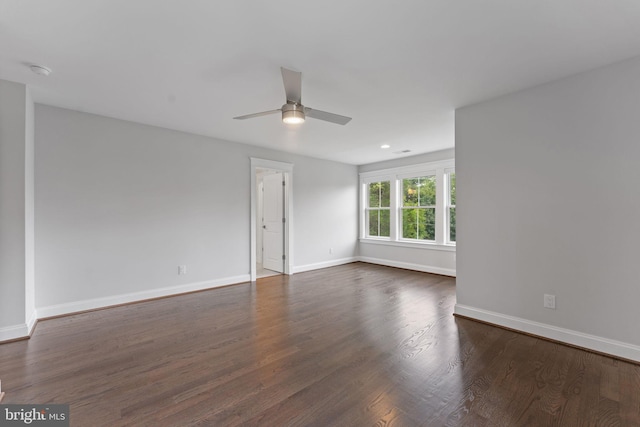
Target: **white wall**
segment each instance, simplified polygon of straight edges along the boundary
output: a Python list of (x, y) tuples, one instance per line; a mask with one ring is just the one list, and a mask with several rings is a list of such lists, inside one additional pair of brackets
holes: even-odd
[(31, 130), (33, 122), (33, 105), (26, 86), (23, 84), (0, 80), (0, 341), (22, 337), (28, 334), (33, 324), (33, 155), (33, 134)]
[[(640, 361), (640, 333), (638, 311), (640, 296), (640, 269), (638, 265), (640, 234), (640, 142), (640, 59), (635, 59), (457, 110), (456, 115), (457, 219), (458, 234), (457, 313)], [(544, 293), (557, 295), (557, 310), (543, 309)]]
[[(455, 247), (444, 250), (425, 247), (409, 247), (398, 245), (383, 244), (361, 240), (359, 244), (359, 257), (362, 261), (391, 266), (452, 276), (456, 276), (456, 252)], [(364, 165), (359, 166), (359, 173), (375, 171), (438, 161), (454, 159), (454, 148), (435, 152)]]
[[(358, 175), (356, 166), (350, 167), (337, 163), (323, 162), (309, 158), (302, 158), (294, 165), (294, 214), (293, 223), (295, 232), (294, 245), (294, 273), (312, 268), (331, 265), (337, 261), (354, 257), (357, 253), (358, 223)], [(328, 251), (333, 248), (331, 255)]]
[[(180, 291), (248, 280), (250, 268), (250, 157), (294, 163), (294, 266), (299, 269), (339, 260), (348, 261), (356, 256), (357, 222), (357, 167), (325, 161), (52, 107), (36, 105), (36, 301), (40, 317)], [(187, 265), (187, 275), (178, 275), (178, 265)], [(333, 255), (323, 249), (330, 244), (335, 248)]]
[(427, 248), (417, 248), (396, 246), (366, 242), (361, 240), (359, 248), (359, 259), (365, 262), (425, 272), (456, 277), (456, 254), (455, 249), (449, 250), (439, 250)]
[(36, 318), (35, 299), (35, 185), (35, 165), (34, 161), (35, 157), (35, 107), (28, 87), (26, 88), (25, 123), (25, 315), (25, 319), (30, 332), (35, 325)]
[(396, 159), (368, 164), (359, 166), (358, 172), (360, 173), (381, 170), (426, 163), (454, 159), (455, 155), (455, 151), (454, 147), (449, 149), (441, 150), (428, 153), (411, 156), (401, 157)]

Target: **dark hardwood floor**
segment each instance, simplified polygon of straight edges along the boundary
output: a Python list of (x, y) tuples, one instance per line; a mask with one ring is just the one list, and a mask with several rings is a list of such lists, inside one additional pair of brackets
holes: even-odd
[(0, 345), (0, 377), (6, 395), (4, 403), (70, 403), (72, 426), (222, 426), (227, 425), (312, 426), (631, 426), (640, 425), (640, 366), (452, 316), (456, 282), (452, 278), (358, 263), (284, 277), (278, 276), (244, 284), (39, 322), (32, 339)]

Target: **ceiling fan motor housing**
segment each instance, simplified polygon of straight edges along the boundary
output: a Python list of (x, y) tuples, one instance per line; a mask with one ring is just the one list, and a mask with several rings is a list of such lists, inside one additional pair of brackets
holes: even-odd
[(304, 122), (305, 118), (304, 106), (299, 104), (291, 103), (287, 103), (282, 106), (282, 118), (283, 122), (288, 123), (299, 123)]

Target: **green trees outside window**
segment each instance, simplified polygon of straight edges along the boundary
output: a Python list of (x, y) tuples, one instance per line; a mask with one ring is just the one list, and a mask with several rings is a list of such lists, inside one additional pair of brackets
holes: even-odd
[(390, 181), (382, 181), (369, 184), (368, 193), (368, 205), (367, 209), (368, 213), (368, 236), (386, 237), (390, 237)]
[(428, 176), (407, 178), (402, 180), (402, 238), (408, 239), (427, 240), (435, 240), (435, 220), (436, 198), (436, 176)]

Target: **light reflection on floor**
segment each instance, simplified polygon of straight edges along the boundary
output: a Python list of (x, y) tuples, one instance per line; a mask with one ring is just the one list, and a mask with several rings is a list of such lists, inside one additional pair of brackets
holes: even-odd
[(282, 274), (281, 273), (273, 270), (265, 269), (262, 264), (258, 263), (256, 266), (256, 278), (261, 278), (274, 276)]

